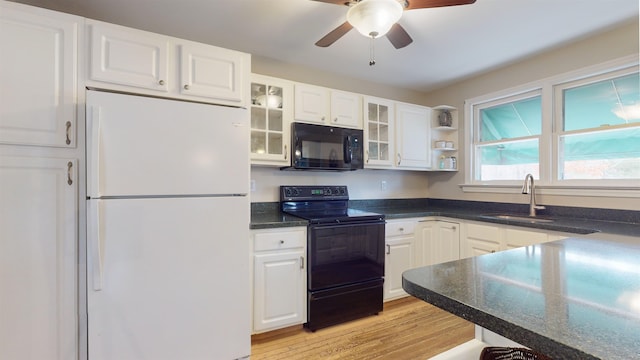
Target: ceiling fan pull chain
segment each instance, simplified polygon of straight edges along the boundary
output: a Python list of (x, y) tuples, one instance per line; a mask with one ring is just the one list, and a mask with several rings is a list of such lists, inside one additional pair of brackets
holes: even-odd
[(371, 37), (370, 40), (370, 58), (369, 65), (371, 66), (375, 65), (376, 61), (375, 63), (374, 43), (375, 37)]

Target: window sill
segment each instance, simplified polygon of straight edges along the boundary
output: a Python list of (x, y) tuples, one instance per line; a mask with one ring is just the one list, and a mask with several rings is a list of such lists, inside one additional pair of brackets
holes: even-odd
[[(580, 196), (599, 197), (640, 198), (640, 188), (636, 187), (591, 186), (560, 186), (536, 185), (536, 194), (542, 195), (565, 196)], [(520, 194), (522, 187), (519, 185), (511, 185), (461, 184), (460, 186), (463, 192), (476, 193), (491, 193), (514, 194)]]

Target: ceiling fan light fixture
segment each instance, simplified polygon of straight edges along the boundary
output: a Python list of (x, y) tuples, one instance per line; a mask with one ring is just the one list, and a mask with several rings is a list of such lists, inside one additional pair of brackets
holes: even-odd
[(403, 6), (396, 0), (363, 0), (350, 7), (347, 13), (347, 21), (363, 35), (369, 37), (376, 38), (385, 35), (395, 23), (399, 20), (403, 12)]

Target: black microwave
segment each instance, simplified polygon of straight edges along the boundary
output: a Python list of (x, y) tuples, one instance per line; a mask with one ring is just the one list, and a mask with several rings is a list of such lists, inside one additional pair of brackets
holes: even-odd
[(361, 130), (293, 122), (291, 132), (291, 168), (309, 170), (328, 170), (349, 171), (363, 168), (363, 130)]

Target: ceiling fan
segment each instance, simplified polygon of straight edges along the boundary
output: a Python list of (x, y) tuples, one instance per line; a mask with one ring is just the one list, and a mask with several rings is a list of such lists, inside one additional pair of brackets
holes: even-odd
[(347, 33), (354, 27), (362, 34), (373, 39), (385, 35), (397, 50), (410, 44), (413, 40), (401, 25), (397, 23), (405, 10), (473, 4), (477, 0), (312, 0), (332, 4), (348, 6), (347, 20), (314, 44), (320, 47), (328, 47)]

